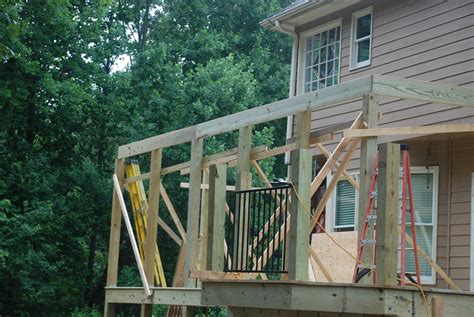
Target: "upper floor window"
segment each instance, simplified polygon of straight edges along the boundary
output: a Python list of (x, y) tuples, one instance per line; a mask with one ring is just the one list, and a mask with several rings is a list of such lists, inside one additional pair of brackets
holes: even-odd
[(299, 51), (304, 53), (304, 70), (299, 73), (304, 73), (303, 84), (303, 91), (304, 93), (332, 86), (339, 83), (340, 54), (341, 46), (341, 21), (337, 20), (312, 30), (310, 30), (302, 34), (302, 44), (303, 48)]
[(372, 31), (372, 17), (373, 15), (372, 10), (372, 6), (363, 10), (354, 13), (352, 17), (352, 21), (351, 50), (351, 69), (357, 68), (365, 66), (370, 65), (371, 59)]

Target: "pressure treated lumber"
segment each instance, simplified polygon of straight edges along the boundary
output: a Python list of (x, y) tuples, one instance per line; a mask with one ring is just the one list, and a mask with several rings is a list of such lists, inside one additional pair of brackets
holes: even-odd
[(151, 296), (150, 288), (148, 284), (147, 279), (143, 265), (139, 253), (138, 248), (132, 227), (130, 221), (123, 197), (121, 191), (120, 184), (116, 174), (113, 175), (114, 188), (117, 195), (118, 202), (120, 206), (126, 227), (132, 247), (132, 248), (143, 286), (146, 296), (149, 297)]
[[(190, 271), (190, 277), (202, 280), (202, 281), (213, 280), (244, 280), (255, 279), (259, 277), (263, 279), (262, 277), (263, 273), (241, 272), (233, 272), (213, 271), (206, 270), (202, 271)], [(287, 275), (284, 272), (283, 275)]]
[[(359, 183), (344, 169), (343, 171), (342, 169), (342, 174), (353, 186), (358, 192), (359, 188)], [(328, 159), (331, 155), (331, 154), (322, 144), (316, 143), (315, 145), (324, 156)], [(339, 163), (335, 163), (334, 167), (337, 169), (339, 168)]]
[[(235, 166), (237, 164), (238, 154), (238, 148), (210, 155), (203, 158), (202, 168), (208, 168), (212, 164), (222, 164), (227, 163), (231, 166)], [(258, 146), (250, 150), (250, 156), (251, 160), (257, 159), (258, 155), (268, 150), (268, 148), (265, 144), (261, 146)], [(189, 174), (190, 169), (189, 168), (189, 164), (187, 167), (183, 165), (190, 163), (185, 161), (185, 163), (181, 163), (181, 167), (180, 171), (181, 175)]]
[(162, 182), (160, 188), (160, 193), (163, 200), (172, 218), (174, 223), (177, 228), (181, 238), (185, 243), (186, 239), (186, 234), (183, 226), (175, 209), (163, 184)]
[[(402, 317), (425, 316), (425, 306), (420, 291), (416, 288), (387, 287), (383, 288), (362, 285), (318, 283), (306, 283), (290, 281), (258, 281), (254, 280), (244, 281), (223, 281), (213, 280), (203, 282), (202, 293), (202, 304), (212, 306), (224, 306), (261, 309), (265, 311), (268, 309), (281, 310), (306, 311), (313, 312), (313, 316), (318, 316), (316, 312), (323, 312), (332, 313), (332, 316), (339, 316), (343, 314), (358, 314), (355, 316), (368, 316), (366, 312), (370, 312), (370, 316), (393, 316)], [(473, 293), (442, 290), (424, 289), (429, 305), (433, 296), (442, 296), (444, 301), (445, 316), (471, 316), (474, 297)], [(269, 314), (263, 316), (273, 316)]]
[[(160, 175), (162, 159), (162, 149), (156, 149), (151, 152), (150, 177), (150, 183), (148, 197), (148, 202), (147, 219), (144, 252), (144, 268), (148, 285), (152, 287), (155, 286), (155, 276), (154, 272), (155, 268), (155, 256), (157, 237), (160, 192), (161, 182), (161, 177)], [(141, 316), (146, 317), (151, 317), (152, 313), (152, 305), (141, 305)]]
[(128, 144), (120, 146), (118, 150), (118, 158), (124, 158), (145, 153), (149, 152), (155, 149), (168, 147), (189, 142), (193, 139), (195, 135), (196, 127), (194, 126), (184, 128), (182, 129), (173, 131), (156, 136), (152, 137)]
[[(114, 189), (112, 196), (112, 206), (109, 245), (106, 287), (112, 287), (117, 285), (118, 275), (118, 262), (119, 258), (120, 236), (122, 216), (117, 194)], [(116, 159), (115, 161), (114, 174), (117, 175), (119, 184), (123, 184), (124, 176), (124, 159)], [(115, 316), (115, 305), (111, 303), (106, 302), (104, 308), (104, 316), (106, 317)]]
[(197, 138), (192, 140), (191, 149), (191, 160), (190, 185), (191, 185), (188, 198), (188, 205), (186, 239), (187, 243), (184, 273), (184, 287), (196, 287), (195, 280), (188, 278), (188, 272), (192, 269), (194, 269), (197, 261), (197, 255), (198, 247), (197, 243), (199, 223), (200, 191), (200, 186), (202, 178), (202, 169), (203, 145), (203, 138)]
[[(362, 225), (365, 220), (365, 211), (368, 199), (369, 191), (377, 154), (377, 137), (363, 138), (361, 142), (360, 152), (359, 195), (357, 222), (358, 226), (358, 240), (361, 240)], [(370, 94), (364, 96), (362, 102), (362, 120), (367, 124), (367, 128), (375, 128), (378, 126), (379, 110), (379, 97), (375, 95)], [(367, 245), (363, 250), (361, 258), (362, 262), (367, 263), (373, 263), (374, 245)], [(358, 282), (361, 284), (372, 284), (373, 282), (372, 272), (366, 275)], [(369, 223), (367, 230), (367, 236), (372, 237), (374, 228), (372, 223)]]
[(289, 246), (288, 263), (288, 276), (290, 280), (295, 280), (308, 281), (309, 236), (310, 216), (305, 208), (309, 208), (311, 199), (310, 190), (312, 162), (312, 152), (310, 148), (309, 136), (311, 127), (311, 111), (306, 111), (296, 114), (296, 131), (295, 140), (296, 148), (291, 154), (291, 180), (293, 184), (293, 191), (297, 191), (298, 197), (294, 192), (292, 204), (290, 206), (291, 223), (290, 221), (290, 232), (288, 242)]
[[(349, 129), (353, 123), (353, 121), (346, 121), (346, 122), (335, 124), (315, 131), (311, 131), (310, 136), (310, 143), (312, 144), (324, 142), (326, 137), (332, 137), (334, 133), (335, 133), (342, 130)], [(292, 137), (287, 140), (287, 144), (294, 143), (295, 139), (296, 138)]]
[(144, 303), (151, 304), (168, 305), (201, 306), (201, 289), (197, 288), (184, 288), (182, 287), (178, 288), (174, 287), (164, 288), (151, 288), (152, 293), (152, 297), (146, 297), (143, 291), (143, 288), (133, 287), (106, 287), (106, 302), (121, 304), (140, 304)]
[(209, 171), (209, 202), (208, 213), (207, 242), (207, 264), (206, 269), (213, 271), (223, 271), (224, 267), (224, 245), (225, 237), (224, 233), (225, 227), (225, 211), (226, 192), (225, 187), (227, 179), (227, 167), (223, 163), (218, 165), (211, 165)]
[[(248, 204), (248, 198), (246, 199), (242, 196), (237, 196), (236, 206), (240, 209), (235, 210), (235, 217), (233, 253), (235, 261), (234, 260), (231, 267), (235, 270), (245, 269), (246, 261), (241, 261), (244, 257), (248, 250), (247, 238), (248, 234), (248, 222), (245, 220), (249, 219), (249, 211), (246, 207)], [(239, 191), (251, 189), (252, 184), (252, 175), (250, 171), (251, 154), (250, 150), (252, 141), (252, 125), (239, 128), (238, 151), (236, 182), (236, 190)]]
[(393, 143), (380, 144), (379, 153), (380, 154), (377, 183), (377, 218), (376, 271), (376, 285), (383, 286), (393, 286), (398, 284), (397, 275), (398, 237), (399, 193), (400, 145)]
[(470, 87), (455, 86), (443, 83), (435, 83), (410, 79), (400, 78), (383, 75), (374, 74), (371, 93), (385, 96), (411, 100), (415, 100), (452, 105), (456, 105), (468, 107), (474, 107), (474, 90)]
[(331, 182), (329, 182), (323, 195), (319, 201), (313, 216), (311, 220), (311, 224), (309, 230), (312, 231), (325, 208), (327, 203), (331, 197), (332, 193), (336, 187), (339, 180), (346, 166), (356, 149), (359, 143), (360, 139), (354, 139), (349, 142), (349, 146), (343, 158), (340, 163), (338, 168), (333, 175)]
[(388, 136), (404, 135), (417, 134), (432, 134), (449, 133), (453, 133), (474, 132), (474, 124), (460, 124), (456, 125), (437, 125), (414, 127), (400, 127), (380, 128), (362, 129), (344, 130), (343, 133), (345, 137), (365, 137)]
[(322, 90), (311, 92), (301, 95), (250, 109), (245, 111), (208, 121), (197, 125), (196, 132), (196, 137), (210, 136), (238, 129), (243, 126), (254, 125), (267, 122), (289, 116), (302, 111), (313, 111), (320, 108), (357, 99), (371, 92), (372, 84), (372, 76), (367, 76), (326, 88)]
[[(349, 143), (351, 139), (349, 138), (342, 138), (331, 155), (326, 161), (325, 163), (311, 183), (311, 195), (315, 195), (314, 194), (330, 172), (332, 168), (337, 162), (337, 160), (341, 154), (345, 149)], [(362, 121), (362, 113), (360, 113), (354, 121), (350, 128), (351, 129), (362, 126), (363, 122)]]
[(154, 286), (155, 250), (156, 246), (158, 223), (161, 179), (160, 174), (162, 158), (162, 149), (159, 149), (151, 151), (150, 182), (148, 197), (148, 204), (146, 232), (144, 252), (145, 258), (144, 265), (148, 283), (150, 286)]

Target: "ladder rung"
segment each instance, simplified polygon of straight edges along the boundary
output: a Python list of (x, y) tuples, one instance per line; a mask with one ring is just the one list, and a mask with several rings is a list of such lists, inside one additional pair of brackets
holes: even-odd
[(376, 241), (372, 239), (364, 239), (361, 241), (362, 245), (375, 245)]
[(367, 218), (368, 221), (373, 221), (377, 220), (377, 215), (368, 215)]

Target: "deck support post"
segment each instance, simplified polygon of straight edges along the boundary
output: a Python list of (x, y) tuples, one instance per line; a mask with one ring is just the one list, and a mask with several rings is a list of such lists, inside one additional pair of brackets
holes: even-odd
[(400, 145), (393, 143), (380, 144), (379, 155), (379, 159), (377, 199), (378, 200), (377, 217), (376, 272), (376, 284), (380, 286), (392, 286), (397, 285), (397, 267), (398, 245), (399, 188), (400, 166)]
[[(362, 226), (365, 220), (364, 218), (367, 201), (377, 153), (377, 137), (369, 137), (361, 139), (360, 156), (360, 169), (359, 192), (358, 215), (358, 239), (361, 239)], [(378, 125), (379, 101), (378, 96), (370, 94), (368, 95), (364, 95), (362, 103), (362, 120), (366, 123), (368, 128), (376, 128)], [(362, 256), (362, 262), (370, 264), (373, 262), (374, 247), (369, 245), (364, 248)], [(373, 279), (368, 277), (372, 274), (369, 273), (359, 281), (359, 284), (371, 284)], [(367, 235), (369, 237), (373, 236), (373, 225), (369, 224)]]
[(190, 270), (195, 270), (198, 254), (198, 240), (199, 218), (201, 192), (202, 170), (203, 144), (203, 138), (194, 138), (191, 143), (191, 168), (189, 180), (190, 186), (189, 190), (188, 203), (186, 241), (186, 253), (184, 271), (184, 287), (196, 287), (196, 280), (189, 277)]
[[(112, 204), (111, 227), (110, 231), (109, 248), (108, 259), (107, 276), (106, 287), (117, 286), (118, 274), (119, 246), (120, 248), (120, 235), (122, 216), (121, 209), (116, 192), (114, 189), (113, 193)], [(115, 162), (114, 174), (117, 175), (120, 185), (122, 185), (124, 180), (124, 159), (116, 159)], [(111, 303), (105, 302), (104, 313), (104, 317), (115, 316), (115, 304)]]
[[(246, 126), (239, 129), (238, 151), (237, 162), (236, 187), (236, 191), (246, 190), (251, 188), (252, 182), (252, 175), (250, 170), (251, 162), (252, 126)], [(233, 252), (233, 260), (232, 267), (237, 270), (246, 269), (243, 266), (246, 261), (237, 261), (240, 259), (249, 251), (244, 247), (248, 239), (247, 234), (247, 224), (243, 221), (248, 219), (248, 208), (244, 208), (247, 203), (243, 199), (235, 204), (240, 209), (235, 211), (236, 218), (235, 219), (234, 241)]]
[(226, 192), (227, 170), (227, 166), (224, 164), (219, 164), (217, 165), (211, 165), (209, 172), (209, 197), (207, 239), (207, 253), (206, 270), (222, 272), (224, 268), (224, 237)]
[[(159, 203), (160, 196), (161, 176), (162, 149), (156, 149), (151, 152), (150, 177), (148, 200), (148, 219), (147, 223), (144, 250), (144, 267), (149, 287), (154, 287), (155, 277), (154, 271), (155, 269), (155, 259), (157, 238)], [(150, 317), (152, 314), (152, 305), (148, 304), (141, 305), (141, 316), (146, 317)]]
[(310, 145), (311, 111), (306, 111), (296, 114), (296, 133), (295, 140), (296, 148), (291, 154), (291, 180), (294, 186), (292, 190), (298, 192), (292, 194), (292, 200), (290, 208), (291, 221), (288, 248), (288, 279), (293, 280), (308, 281), (309, 237), (310, 217), (305, 209), (310, 207), (310, 202), (311, 198), (310, 191), (311, 185), (312, 153)]

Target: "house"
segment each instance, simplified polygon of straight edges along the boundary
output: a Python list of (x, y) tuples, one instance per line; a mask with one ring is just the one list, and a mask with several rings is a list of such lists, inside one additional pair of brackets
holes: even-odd
[[(194, 316), (195, 307), (226, 306), (230, 316), (422, 316), (472, 316), (474, 275), (473, 246), (474, 134), (474, 2), (470, 0), (410, 0), (388, 1), (330, 0), (299, 1), (261, 22), (263, 27), (290, 35), (294, 40), (289, 98), (120, 146), (115, 163), (114, 182), (104, 316), (115, 316), (117, 304), (141, 304), (143, 316), (151, 316), (153, 304), (169, 305), (168, 316)], [(415, 264), (413, 249), (407, 247), (405, 264), (399, 262), (398, 239), (412, 240), (410, 235), (399, 235), (400, 185), (400, 144), (409, 149), (415, 222), (421, 278), (408, 284), (401, 269), (413, 272)], [(377, 195), (376, 239), (366, 238), (368, 252), (363, 253), (361, 264), (369, 273), (356, 284), (350, 279), (343, 284), (331, 278), (331, 269), (348, 268), (350, 276), (355, 265), (336, 252), (356, 247), (365, 217), (362, 213), (372, 191), (370, 184), (378, 155)], [(142, 283), (134, 288), (117, 285), (121, 227), (123, 218)], [(252, 127), (288, 117), (287, 144), (269, 149), (265, 146), (252, 147)], [(164, 287), (156, 230), (158, 225), (175, 241), (180, 250), (171, 288)], [(165, 189), (163, 176), (175, 172), (189, 176), (189, 182), (180, 185), (189, 190), (186, 229), (182, 224)], [(140, 189), (140, 200), (149, 204), (138, 209), (147, 223), (136, 243), (123, 194), (124, 189), (132, 192), (134, 187)], [(271, 184), (257, 161), (277, 155), (285, 155), (289, 166), (288, 180)], [(202, 153), (205, 138), (238, 130), (238, 147), (206, 156)], [(161, 167), (163, 149), (190, 143), (190, 161)], [(126, 160), (137, 156), (150, 163), (149, 173), (127, 173)], [(158, 217), (159, 199), (163, 201), (178, 232)], [(255, 189), (251, 165), (265, 187)], [(228, 168), (235, 174), (235, 184), (229, 184), (227, 180)], [(317, 283), (310, 280), (323, 274), (329, 283)], [(324, 228), (329, 234), (312, 234), (315, 227)], [(143, 180), (149, 181), (148, 194), (144, 191)], [(329, 265), (325, 265), (326, 258), (335, 260)], [(370, 263), (376, 258), (376, 270)]]
[[(263, 21), (261, 25), (267, 29), (291, 35), (294, 39), (290, 96), (318, 90), (372, 74), (377, 74), (474, 87), (474, 4), (471, 0), (449, 1), (436, 0), (368, 1), (325, 1), (296, 1), (287, 8)], [(470, 256), (474, 251), (474, 222), (470, 220), (474, 215), (474, 139), (472, 135), (450, 134), (438, 134), (415, 137), (380, 138), (379, 142), (393, 141), (409, 144), (411, 161), (415, 208), (417, 215), (417, 230), (418, 242), (463, 290), (474, 290), (474, 260)], [(380, 100), (380, 127), (420, 126), (426, 125), (474, 123), (474, 109), (459, 107), (441, 107), (436, 104), (384, 98)], [(326, 228), (331, 232), (350, 231), (357, 230), (358, 193), (347, 179), (341, 179), (326, 208), (325, 218)], [(351, 102), (313, 112), (312, 130), (318, 130), (334, 124), (353, 120), (360, 110), (360, 103)], [(425, 284), (445, 288), (446, 284), (424, 260), (420, 259), (422, 278)], [(357, 180), (359, 176), (359, 160), (357, 151), (347, 167)], [(314, 154), (319, 166), (323, 165), (326, 158), (316, 150)], [(288, 117), (288, 139), (293, 135), (293, 117)], [(327, 150), (333, 150), (339, 139), (326, 143)], [(406, 260), (414, 267), (413, 256)]]

